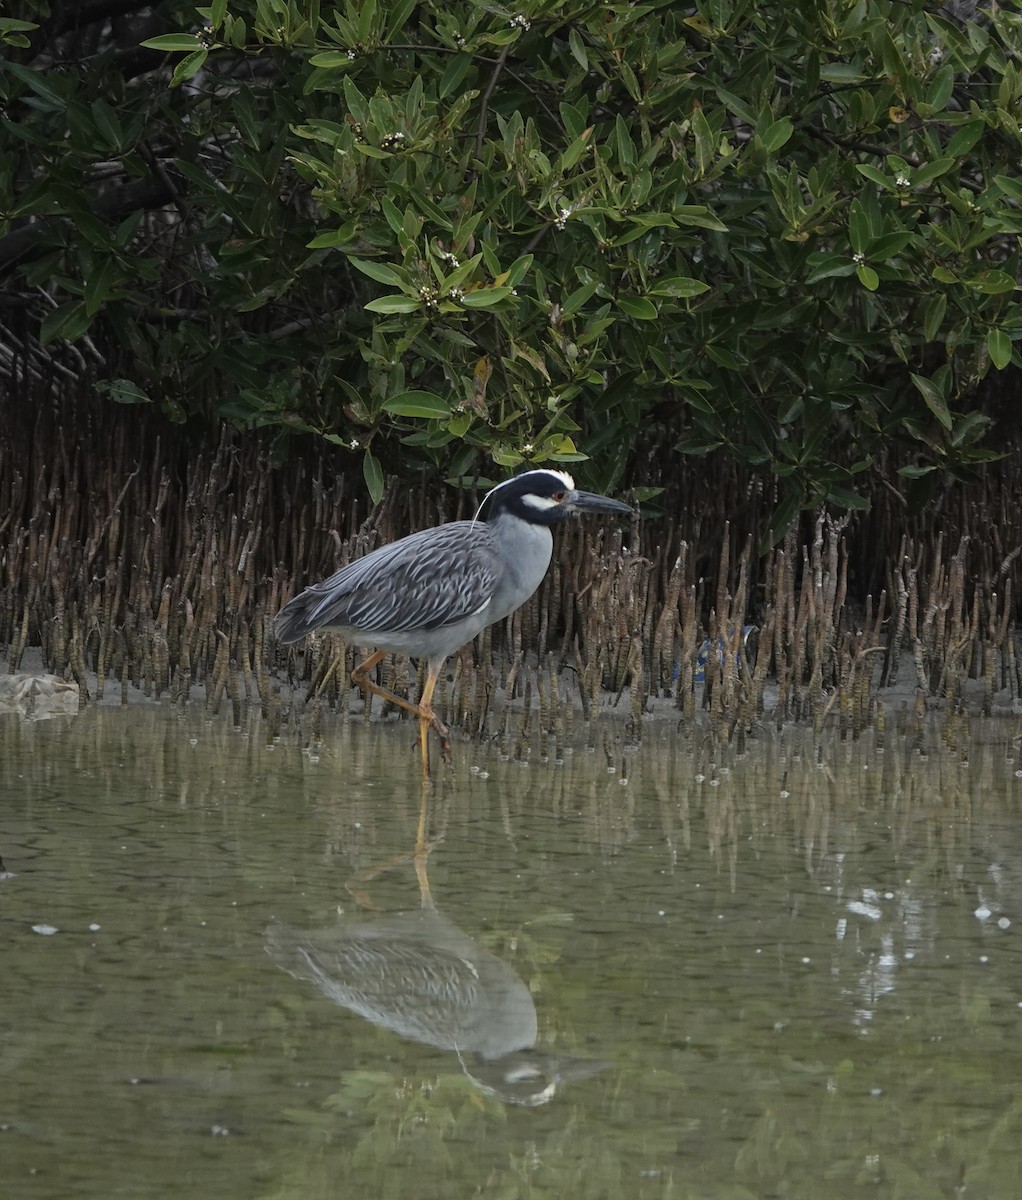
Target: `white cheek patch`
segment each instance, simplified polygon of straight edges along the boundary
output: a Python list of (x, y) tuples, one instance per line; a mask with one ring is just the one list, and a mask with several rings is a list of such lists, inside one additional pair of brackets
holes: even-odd
[(547, 511), (551, 509), (559, 507), (559, 502), (550, 497), (529, 493), (525, 493), (521, 498), (524, 506), (539, 511)]

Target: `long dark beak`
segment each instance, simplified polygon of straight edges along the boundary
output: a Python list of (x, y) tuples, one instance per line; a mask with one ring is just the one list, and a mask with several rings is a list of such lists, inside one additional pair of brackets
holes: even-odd
[(575, 490), (568, 494), (563, 502), (563, 506), (572, 512), (594, 512), (632, 514), (633, 510), (630, 506), (622, 502), (597, 494), (585, 491)]

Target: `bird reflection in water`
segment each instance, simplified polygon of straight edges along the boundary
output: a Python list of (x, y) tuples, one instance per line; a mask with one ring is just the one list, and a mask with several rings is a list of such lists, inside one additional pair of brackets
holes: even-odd
[(421, 907), (413, 912), (347, 919), (328, 929), (300, 930), (276, 922), (267, 929), (267, 951), (276, 963), (295, 978), (311, 982), (332, 1001), (379, 1026), (426, 1045), (455, 1053), (466, 1076), (483, 1092), (508, 1103), (532, 1107), (550, 1102), (561, 1084), (592, 1077), (609, 1064), (550, 1053), (534, 1048), (538, 1033), (536, 1009), (527, 986), (509, 965), (484, 949), (437, 911), (429, 887), (425, 864), (431, 848), (424, 844), (425, 813), (421, 814), (416, 851), (356, 877), (346, 886), (361, 904), (370, 904), (364, 889), (370, 878), (401, 862), (414, 862), (419, 882)]

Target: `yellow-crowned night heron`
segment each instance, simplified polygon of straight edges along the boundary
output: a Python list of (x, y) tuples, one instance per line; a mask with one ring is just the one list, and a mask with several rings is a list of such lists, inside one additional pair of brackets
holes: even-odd
[[(290, 644), (317, 630), (334, 632), (359, 645), (375, 647), (375, 652), (355, 669), (351, 679), (364, 691), (377, 694), (419, 717), (423, 776), (429, 775), (428, 729), (431, 725), (439, 737), (445, 758), (449, 758), (448, 731), (433, 711), (432, 699), (438, 676), (447, 657), (493, 623), (509, 615), (534, 594), (547, 570), (552, 552), (551, 527), (571, 515), (582, 512), (631, 513), (628, 504), (576, 489), (570, 474), (541, 468), (516, 475), (489, 491), (472, 521), (455, 521), (407, 536), (343, 567), (327, 579), (306, 589), (284, 606), (274, 623), (277, 640)], [(427, 674), (418, 705), (382, 689), (368, 674), (388, 651), (427, 660)]]

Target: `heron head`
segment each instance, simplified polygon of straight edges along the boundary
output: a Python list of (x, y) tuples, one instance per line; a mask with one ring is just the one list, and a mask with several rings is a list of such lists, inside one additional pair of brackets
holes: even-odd
[(502, 513), (508, 513), (531, 524), (552, 525), (572, 515), (587, 512), (631, 514), (633, 510), (627, 504), (598, 494), (576, 489), (573, 478), (566, 472), (545, 468), (527, 471), (512, 477), (488, 491), (476, 515), (475, 520), (491, 521)]

